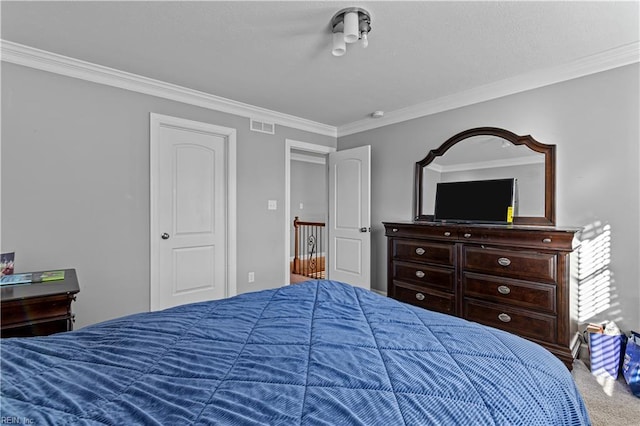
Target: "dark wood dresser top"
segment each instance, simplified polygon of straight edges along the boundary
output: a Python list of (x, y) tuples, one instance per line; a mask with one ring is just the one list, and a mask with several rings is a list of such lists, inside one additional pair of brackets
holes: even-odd
[[(65, 276), (63, 280), (59, 280), (53, 281), (3, 286), (0, 291), (0, 301), (5, 302), (26, 299), (43, 297), (60, 294), (74, 294), (79, 292), (79, 285), (75, 269), (59, 269), (65, 271)], [(37, 271), (36, 273), (45, 271)]]

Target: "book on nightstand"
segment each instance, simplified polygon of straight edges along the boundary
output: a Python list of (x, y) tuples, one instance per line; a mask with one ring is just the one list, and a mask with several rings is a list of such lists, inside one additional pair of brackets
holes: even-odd
[(25, 273), (23, 274), (19, 274), (3, 275), (0, 279), (0, 286), (9, 285), (24, 284), (28, 284), (32, 282), (32, 273)]
[(55, 271), (50, 271), (31, 273), (25, 273), (0, 276), (0, 286), (10, 285), (37, 283), (43, 283), (60, 280), (64, 280), (65, 276), (65, 270), (57, 270)]
[(65, 270), (57, 270), (55, 271), (50, 271), (35, 273), (33, 273), (32, 282), (46, 282), (59, 280), (63, 280), (65, 276)]

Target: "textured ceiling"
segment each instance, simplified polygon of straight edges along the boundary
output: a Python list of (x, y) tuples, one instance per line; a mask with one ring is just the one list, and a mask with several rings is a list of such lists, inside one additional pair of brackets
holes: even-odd
[[(393, 111), (540, 69), (556, 66), (639, 41), (638, 1), (616, 2), (472, 2), (396, 1), (334, 2), (308, 1), (286, 2), (209, 1), (139, 2), (21, 2), (1, 1), (1, 35), (2, 39), (167, 82), (336, 127), (364, 119), (374, 110)], [(334, 13), (346, 6), (362, 6), (372, 14), (372, 29), (367, 50), (350, 44), (344, 57), (332, 57), (329, 22)]]

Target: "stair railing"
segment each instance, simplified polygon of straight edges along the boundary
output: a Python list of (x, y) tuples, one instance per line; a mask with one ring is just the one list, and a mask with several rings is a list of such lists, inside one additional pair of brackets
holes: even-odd
[(314, 278), (324, 278), (324, 265), (325, 267), (323, 244), (323, 231), (325, 227), (325, 222), (316, 222), (302, 221), (296, 216), (293, 222), (294, 230), (294, 245), (295, 243), (293, 266), (293, 273), (296, 274)]

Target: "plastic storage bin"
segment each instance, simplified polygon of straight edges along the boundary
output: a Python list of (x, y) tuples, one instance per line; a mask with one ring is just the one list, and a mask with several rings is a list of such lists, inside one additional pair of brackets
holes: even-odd
[(610, 335), (599, 333), (589, 333), (589, 344), (591, 371), (593, 375), (600, 376), (606, 375), (616, 380), (619, 373), (626, 340), (625, 334), (615, 335)]

